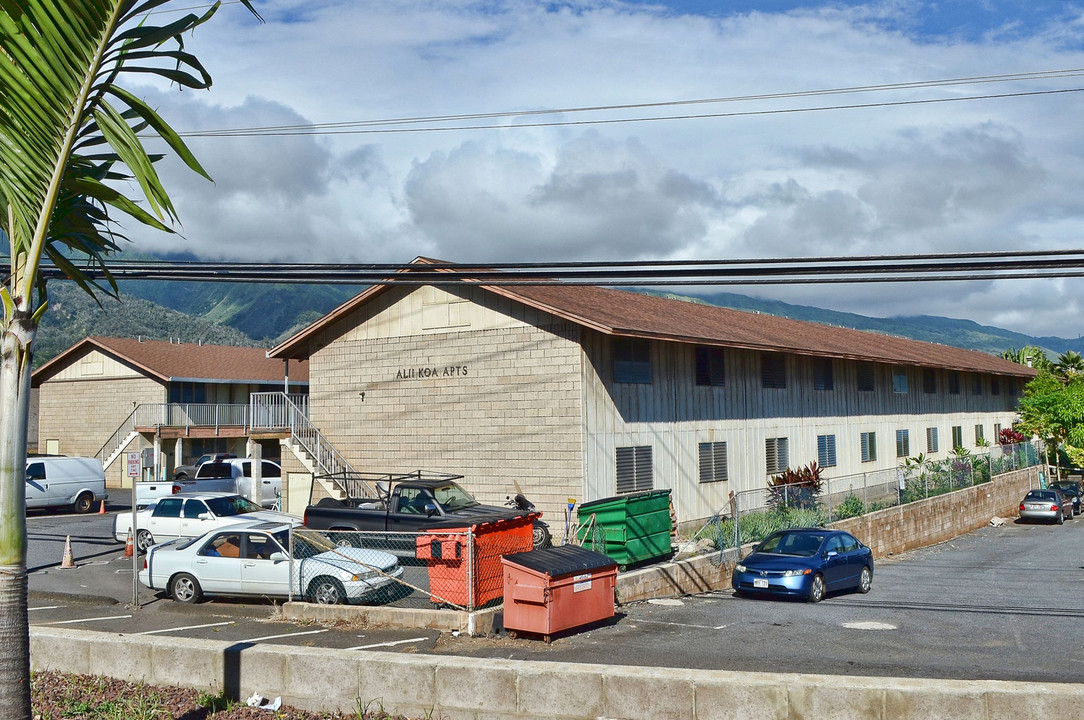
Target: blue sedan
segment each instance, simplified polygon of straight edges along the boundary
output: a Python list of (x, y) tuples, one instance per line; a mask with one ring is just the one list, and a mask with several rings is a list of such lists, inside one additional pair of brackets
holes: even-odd
[(732, 586), (737, 595), (756, 594), (777, 595), (803, 598), (810, 602), (818, 602), (829, 592), (853, 588), (865, 594), (871, 589), (874, 563), (871, 550), (852, 535), (843, 531), (820, 528), (798, 528), (778, 531), (753, 548), (753, 552), (736, 565), (732, 575)]

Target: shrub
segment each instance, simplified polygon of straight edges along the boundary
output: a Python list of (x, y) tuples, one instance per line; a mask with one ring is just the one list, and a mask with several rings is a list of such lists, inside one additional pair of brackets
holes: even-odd
[(835, 509), (835, 516), (839, 519), (844, 519), (861, 516), (866, 512), (864, 504), (857, 496), (852, 493)]
[(822, 469), (815, 460), (804, 468), (794, 469), (788, 468), (785, 472), (772, 476), (768, 481), (768, 504), (773, 510), (784, 511), (792, 509), (812, 509), (818, 507), (818, 498), (822, 490)]

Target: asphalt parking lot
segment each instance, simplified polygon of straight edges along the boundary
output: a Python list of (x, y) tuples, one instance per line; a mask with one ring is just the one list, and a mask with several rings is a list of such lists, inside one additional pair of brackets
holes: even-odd
[[(250, 642), (463, 655), (482, 657), (757, 671), (1075, 682), (1084, 666), (1080, 637), (1084, 612), (1084, 519), (1068, 521), (1062, 526), (1013, 523), (983, 529), (952, 541), (877, 562), (872, 593), (830, 596), (820, 604), (736, 598), (729, 591), (621, 606), (615, 620), (557, 637), (549, 646), (537, 640), (506, 637), (471, 638), (433, 631), (364, 627), (327, 627), (283, 621), (274, 604), (216, 600), (189, 607), (141, 590), (138, 604), (132, 604), (131, 559), (123, 559), (123, 546), (108, 536), (113, 517), (107, 516), (35, 516), (27, 520), (32, 544), (29, 558), (31, 624), (54, 624), (120, 633), (151, 633)], [(59, 569), (64, 540), (70, 533), (77, 568)]]

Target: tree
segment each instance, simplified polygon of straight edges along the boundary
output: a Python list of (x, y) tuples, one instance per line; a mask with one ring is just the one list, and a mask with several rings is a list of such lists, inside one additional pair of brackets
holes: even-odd
[[(201, 16), (189, 13), (162, 26), (152, 25), (152, 13), (171, 0), (0, 0), (0, 227), (10, 246), (10, 267), (0, 292), (4, 312), (0, 335), (0, 640), (0, 719), (31, 717), (24, 477), (32, 352), (39, 321), (49, 304), (40, 263), (47, 258), (90, 295), (118, 293), (104, 261), (121, 248), (117, 215), (168, 232), (177, 215), (153, 165), (161, 156), (146, 151), (139, 133), (159, 138), (195, 172), (210, 178), (177, 134), (145, 102), (121, 86), (122, 79), (155, 75), (185, 88), (208, 89), (212, 80), (197, 58), (184, 50), (183, 34), (207, 22), (220, 7), (217, 2)], [(115, 188), (126, 181), (139, 185), (144, 202), (130, 199)], [(103, 273), (104, 281), (93, 280), (89, 271)], [(249, 0), (241, 1), (259, 19)]]
[(1053, 365), (1043, 349), (1036, 346), (1029, 345), (1020, 349), (1010, 348), (1001, 353), (1000, 357), (1022, 365), (1032, 367), (1038, 370), (1048, 370), (1052, 369)]
[(1058, 374), (1064, 377), (1069, 377), (1084, 373), (1084, 358), (1081, 354), (1074, 351), (1068, 351), (1058, 356), (1055, 367)]
[(1018, 407), (1020, 419), (1016, 426), (1025, 433), (1033, 434), (1043, 440), (1049, 462), (1050, 452), (1056, 453), (1062, 443), (1075, 448), (1084, 448), (1084, 377), (1078, 375), (1063, 379), (1047, 371), (1041, 371), (1038, 376), (1026, 385)]

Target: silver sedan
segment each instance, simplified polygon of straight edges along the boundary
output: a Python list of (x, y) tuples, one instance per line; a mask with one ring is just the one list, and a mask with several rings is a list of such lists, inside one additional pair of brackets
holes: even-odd
[(1074, 513), (1072, 503), (1072, 498), (1056, 489), (1034, 489), (1029, 491), (1022, 500), (1019, 507), (1019, 516), (1021, 520), (1044, 520), (1062, 524), (1065, 518), (1074, 518)]

